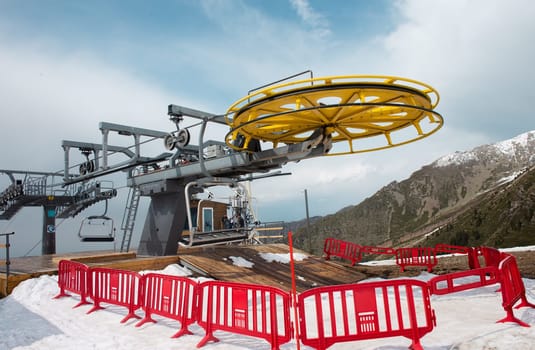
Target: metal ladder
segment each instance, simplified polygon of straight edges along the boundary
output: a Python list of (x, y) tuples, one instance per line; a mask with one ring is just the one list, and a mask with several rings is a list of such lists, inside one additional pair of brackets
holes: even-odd
[(139, 187), (135, 186), (130, 188), (125, 209), (121, 226), (121, 230), (123, 231), (123, 238), (121, 243), (120, 252), (128, 252), (129, 250), (134, 227), (136, 217), (138, 208), (141, 191), (140, 191)]

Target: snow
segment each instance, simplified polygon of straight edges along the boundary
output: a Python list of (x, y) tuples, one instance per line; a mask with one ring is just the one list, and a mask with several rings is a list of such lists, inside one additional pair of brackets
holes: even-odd
[(473, 152), (469, 151), (465, 152), (461, 152), (457, 151), (457, 152), (442, 157), (437, 160), (433, 163), (436, 167), (445, 167), (449, 165), (458, 165), (466, 163), (473, 160), (477, 160), (477, 155)]
[(530, 141), (535, 137), (535, 131), (531, 131), (519, 135), (514, 138), (507, 140), (499, 142), (493, 145), (499, 151), (506, 155), (514, 155), (516, 147), (526, 147)]
[(535, 245), (531, 246), (516, 247), (510, 248), (504, 248), (498, 249), (502, 252), (510, 253), (511, 252), (530, 251), (535, 251)]
[[(518, 147), (527, 147), (535, 138), (535, 130), (521, 134), (511, 139), (502, 141), (489, 146), (496, 148), (495, 149), (505, 155), (514, 156)], [(444, 167), (450, 165), (458, 165), (466, 163), (473, 160), (477, 160), (478, 157), (475, 151), (468, 151), (462, 152), (456, 151), (458, 152), (441, 157), (433, 163), (436, 167)]]
[(522, 174), (522, 171), (516, 171), (518, 172), (514, 172), (510, 175), (502, 178), (497, 181), (497, 185), (505, 184), (510, 182), (514, 180), (521, 174)]
[(192, 273), (188, 268), (180, 266), (181, 265), (175, 264), (171, 264), (162, 270), (156, 271), (152, 270), (148, 270), (140, 271), (140, 274), (155, 273), (159, 273), (168, 275), (179, 276), (188, 276), (192, 275)]
[(229, 259), (231, 259), (233, 261), (233, 265), (248, 268), (252, 268), (254, 265), (254, 263), (247, 260), (242, 257), (230, 256)]
[[(260, 253), (259, 255), (265, 260), (268, 262), (277, 262), (285, 264), (288, 264), (290, 261), (290, 255), (289, 253), (283, 254), (285, 253)], [(293, 254), (294, 261), (301, 261), (307, 258), (307, 254), (298, 253), (294, 253), (296, 254)]]
[[(58, 293), (57, 276), (44, 276), (25, 281), (15, 288), (10, 296), (0, 300), (0, 313), (2, 320), (0, 331), (0, 349), (21, 350), (64, 350), (115, 349), (119, 350), (186, 349), (196, 349), (196, 345), (204, 335), (203, 329), (195, 324), (189, 328), (194, 333), (177, 339), (170, 338), (179, 328), (178, 322), (155, 316), (158, 322), (154, 324), (149, 323), (137, 328), (133, 326), (138, 320), (130, 320), (123, 324), (119, 322), (127, 313), (126, 308), (105, 304), (105, 309), (87, 315), (90, 305), (72, 308), (79, 300), (79, 296), (52, 299)], [(535, 349), (535, 309), (523, 308), (515, 311), (515, 315), (533, 327), (527, 328), (510, 323), (495, 323), (506, 315), (501, 305), (501, 294), (496, 292), (496, 285), (443, 296), (432, 296), (431, 303), (437, 318), (437, 326), (433, 331), (422, 338), (422, 345), (427, 350), (517, 349)], [(266, 341), (225, 332), (215, 332), (220, 342), (207, 344), (204, 348), (208, 350), (219, 349), (239, 350), (244, 349), (269, 350), (270, 346)], [(409, 348), (410, 340), (400, 337), (364, 341), (340, 343), (328, 348), (335, 350), (361, 349), (366, 350), (400, 350)], [(535, 303), (535, 280), (524, 279), (528, 300)], [(187, 276), (189, 271), (177, 265), (171, 265), (159, 272)], [(433, 274), (422, 272), (417, 278), (424, 281), (433, 278)], [(297, 348), (293, 341), (281, 346), (281, 350)], [(508, 251), (535, 250), (534, 246), (506, 250)], [(277, 255), (266, 257), (284, 262), (286, 257)], [(311, 348), (300, 346), (305, 350)]]

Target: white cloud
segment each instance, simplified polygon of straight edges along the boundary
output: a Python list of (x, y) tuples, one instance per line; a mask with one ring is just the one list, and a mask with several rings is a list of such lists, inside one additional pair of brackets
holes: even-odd
[(508, 1), (435, 1), (431, 2), (409, 0), (398, 2), (398, 11), (402, 20), (397, 28), (384, 39), (386, 54), (385, 64), (396, 68), (400, 73), (426, 81), (438, 89), (443, 99), (438, 108), (445, 114), (447, 128), (451, 125), (459, 129), (469, 130), (474, 133), (481, 132), (498, 137), (511, 137), (526, 130), (532, 118), (527, 112), (529, 103), (535, 96), (531, 83), (535, 77), (532, 63), (535, 59), (535, 47), (526, 43), (531, 42), (531, 33), (535, 32), (535, 7), (532, 2), (524, 0)]
[(291, 5), (296, 11), (302, 21), (314, 28), (315, 33), (322, 37), (330, 36), (331, 32), (329, 28), (329, 24), (325, 17), (320, 13), (314, 10), (310, 4), (308, 0), (290, 0)]
[[(62, 139), (92, 142), (100, 142), (102, 137), (98, 127), (99, 122), (104, 121), (158, 130), (171, 130), (175, 126), (168, 121), (167, 112), (167, 104), (172, 103), (176, 98), (154, 86), (143, 82), (113, 66), (107, 65), (88, 55), (80, 53), (37, 51), (33, 48), (13, 45), (5, 40), (0, 40), (0, 94), (2, 98), (2, 127), (0, 131), (1, 148), (12, 147), (17, 152), (9, 152), (2, 158), (2, 168), (15, 168), (53, 171), (63, 169), (63, 151), (60, 144)], [(127, 139), (126, 144), (133, 143), (133, 139)]]

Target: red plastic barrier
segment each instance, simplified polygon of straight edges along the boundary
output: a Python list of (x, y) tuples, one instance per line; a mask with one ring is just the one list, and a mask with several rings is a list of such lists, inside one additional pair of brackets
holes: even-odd
[(483, 256), (485, 261), (486, 266), (491, 266), (498, 267), (502, 258), (502, 254), (498, 249), (489, 247), (480, 247), (479, 250)]
[(499, 264), (499, 268), (501, 281), (502, 305), (507, 314), (506, 317), (496, 322), (514, 322), (525, 327), (530, 327), (528, 324), (515, 317), (512, 308), (518, 301), (522, 302), (515, 308), (526, 307), (530, 307), (535, 308), (535, 305), (528, 302), (525, 293), (525, 288), (515, 259), (513, 255), (503, 254), (504, 259)]
[(134, 313), (141, 305), (141, 277), (138, 273), (131, 271), (120, 270), (105, 268), (89, 268), (90, 284), (90, 295), (94, 302), (93, 308), (87, 312), (88, 314), (103, 308), (100, 304), (103, 302), (120, 306), (128, 307), (128, 313), (121, 321), (122, 324), (131, 318), (141, 318)]
[(145, 312), (145, 317), (135, 325), (138, 327), (148, 322), (156, 322), (151, 316), (155, 314), (181, 322), (181, 329), (171, 337), (176, 338), (186, 334), (193, 334), (188, 330), (188, 326), (195, 322), (196, 318), (197, 290), (197, 283), (187, 278), (183, 277), (152, 273), (143, 276), (143, 290), (142, 307)]
[(325, 259), (329, 261), (331, 256), (335, 256), (351, 261), (351, 266), (354, 266), (356, 262), (360, 262), (362, 258), (361, 246), (355, 243), (345, 241), (333, 238), (326, 238), (324, 245), (324, 252), (326, 256)]
[(396, 251), (396, 264), (401, 267), (401, 271), (405, 271), (405, 266), (426, 266), (428, 271), (431, 272), (433, 267), (437, 265), (437, 260), (434, 248), (424, 247), (419, 247), (415, 248), (398, 248)]
[(197, 347), (201, 347), (210, 341), (219, 341), (212, 333), (219, 330), (265, 339), (270, 343), (272, 349), (278, 349), (280, 345), (290, 341), (292, 334), (290, 320), (290, 298), (289, 294), (277, 288), (257, 285), (217, 281), (210, 281), (199, 284), (198, 297), (197, 322), (206, 332), (205, 337), (198, 343)]
[(448, 294), (495, 284), (500, 282), (498, 270), (494, 267), (492, 267), (480, 268), (471, 270), (456, 272), (438, 276), (433, 278), (428, 281), (432, 294), (439, 295)]
[(393, 248), (387, 247), (377, 247), (367, 246), (363, 246), (360, 250), (364, 253), (372, 254), (389, 255), (395, 255), (397, 251)]
[(88, 296), (89, 287), (88, 282), (88, 275), (89, 267), (81, 263), (69, 260), (61, 260), (58, 265), (58, 285), (60, 289), (60, 293), (53, 298), (57, 299), (66, 296), (71, 296), (65, 292), (68, 291), (80, 295), (81, 301), (72, 308), (91, 303), (86, 300)]
[(468, 255), (469, 266), (471, 270), (472, 269), (480, 268), (481, 266), (479, 259), (480, 256), (482, 256), (482, 252), (480, 248), (476, 247), (473, 248), (470, 248)]
[(471, 247), (453, 245), (443, 244), (436, 244), (434, 249), (437, 254), (440, 253), (461, 254), (469, 254)]
[(301, 293), (298, 301), (300, 325), (300, 336), (303, 343), (316, 349), (326, 349), (335, 343), (387, 337), (403, 336), (412, 340), (411, 349), (418, 350), (423, 349), (420, 343), (420, 339), (434, 328), (435, 320), (434, 312), (431, 308), (428, 285), (424, 282), (415, 280), (404, 279), (396, 280), (313, 288)]

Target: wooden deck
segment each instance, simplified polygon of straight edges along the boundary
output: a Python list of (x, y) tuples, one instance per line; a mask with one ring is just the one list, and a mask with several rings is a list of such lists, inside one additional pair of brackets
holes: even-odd
[[(290, 263), (269, 262), (262, 257), (262, 253), (283, 254), (289, 254), (289, 247), (284, 244), (267, 244), (265, 245), (239, 246), (218, 246), (179, 251), (179, 255), (181, 264), (188, 267), (197, 272), (218, 280), (260, 284), (278, 287), (287, 291), (291, 290), (291, 276)], [(351, 267), (341, 265), (315, 256), (311, 256), (304, 252), (294, 249), (294, 254), (298, 253), (308, 255), (306, 259), (299, 261), (295, 261), (296, 289), (301, 291), (318, 286), (354, 283), (367, 277)], [(233, 262), (238, 256), (253, 264), (251, 268), (238, 265)]]
[[(289, 254), (289, 247), (284, 244), (267, 244), (250, 246), (217, 246), (179, 250), (177, 256), (152, 257), (138, 256), (133, 252), (127, 253), (105, 252), (88, 252), (16, 258), (11, 259), (9, 282), (6, 281), (5, 266), (0, 266), (0, 295), (5, 296), (7, 282), (9, 294), (14, 287), (24, 280), (37, 277), (46, 274), (50, 275), (57, 274), (59, 260), (66, 259), (75, 260), (91, 266), (98, 266), (136, 271), (147, 270), (159, 270), (171, 264), (179, 263), (190, 268), (194, 273), (219, 280), (275, 286), (287, 291), (291, 290), (291, 278), (290, 263), (268, 262), (262, 257), (262, 253)], [(296, 287), (299, 292), (317, 286), (352, 283), (365, 279), (365, 275), (354, 268), (331, 262), (315, 256), (308, 256), (305, 260), (295, 262)], [(232, 257), (240, 257), (252, 263), (252, 267), (244, 267), (234, 263)], [(302, 251), (296, 250), (293, 252), (309, 255)]]

